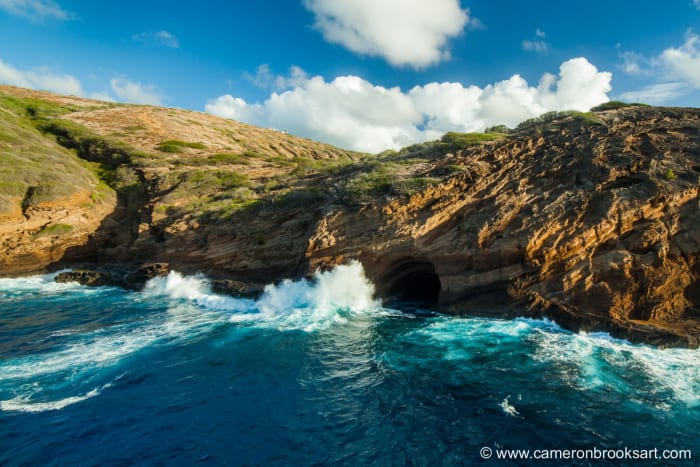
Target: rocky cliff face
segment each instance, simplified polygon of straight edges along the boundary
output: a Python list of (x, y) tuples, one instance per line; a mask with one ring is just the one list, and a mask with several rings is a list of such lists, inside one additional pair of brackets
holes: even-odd
[(698, 346), (700, 325), (700, 110), (631, 108), (596, 114), (594, 121), (570, 118), (518, 132), (501, 141), (458, 152), (449, 162), (463, 167), (464, 172), (407, 199), (371, 205), (361, 209), (338, 208), (324, 215), (309, 243), (310, 268), (329, 266), (357, 256), (385, 294), (427, 302), (460, 313), (468, 303), (472, 312), (508, 314), (508, 305), (513, 299), (527, 305), (534, 314), (550, 316), (570, 327), (597, 330), (606, 329), (623, 336), (655, 342), (675, 342)]
[(79, 201), (55, 207), (72, 219), (64, 224), (85, 226), (52, 236), (50, 249), (17, 240), (32, 237), (34, 230), (17, 228), (0, 231), (6, 249), (0, 273), (11, 274), (77, 264), (166, 264), (185, 273), (202, 272), (247, 291), (260, 284), (359, 259), (384, 298), (408, 301), (457, 314), (516, 315), (548, 316), (573, 329), (609, 330), (617, 335), (653, 343), (698, 346), (700, 324), (700, 110), (630, 107), (589, 114), (573, 114), (525, 126), (506, 135), (450, 140), (412, 147), (399, 153), (366, 156), (192, 112), (134, 106), (105, 106), (98, 108), (76, 108), (42, 127), (45, 135), (101, 167), (98, 173), (113, 190), (97, 207)]

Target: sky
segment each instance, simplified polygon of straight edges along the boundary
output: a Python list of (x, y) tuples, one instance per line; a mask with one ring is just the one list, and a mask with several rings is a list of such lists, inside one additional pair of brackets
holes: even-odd
[(205, 112), (365, 152), (378, 152), (438, 138), (447, 131), (480, 131), (497, 124), (513, 125), (551, 110), (586, 110), (610, 99), (661, 105), (700, 107), (700, 0), (603, 0), (336, 0), (176, 1), (0, 0), (0, 83), (112, 101), (169, 106)]

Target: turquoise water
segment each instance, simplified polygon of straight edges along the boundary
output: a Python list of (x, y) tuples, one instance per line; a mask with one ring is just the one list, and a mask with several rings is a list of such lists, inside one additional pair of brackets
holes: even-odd
[[(0, 280), (0, 464), (21, 465), (227, 464), (232, 465), (447, 465), (479, 463), (481, 447), (517, 449), (689, 449), (700, 457), (700, 354), (697, 350), (652, 348), (615, 340), (604, 334), (574, 334), (548, 321), (443, 317), (426, 312), (385, 309), (371, 297), (373, 288), (356, 262), (316, 276), (313, 281), (285, 282), (268, 288), (259, 301), (237, 299), (211, 294), (205, 278), (178, 275), (152, 280), (143, 292), (53, 283), (53, 275)], [(606, 465), (607, 461), (586, 461), (595, 465)]]

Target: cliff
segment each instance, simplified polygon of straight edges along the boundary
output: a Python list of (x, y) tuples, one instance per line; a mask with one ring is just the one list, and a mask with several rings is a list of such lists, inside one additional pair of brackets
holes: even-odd
[[(383, 296), (449, 312), (504, 316), (548, 316), (573, 329), (606, 330), (623, 337), (659, 344), (699, 346), (700, 330), (700, 110), (631, 106), (593, 112), (552, 114), (503, 133), (447, 134), (442, 140), (377, 155), (357, 154), (292, 136), (194, 112), (153, 107), (109, 104), (4, 87), (0, 88), (1, 144), (16, 159), (4, 165), (0, 189), (16, 182), (14, 173), (30, 173), (37, 164), (48, 172), (3, 192), (0, 274), (9, 275), (74, 265), (138, 267), (161, 262), (183, 272), (202, 272), (241, 289), (359, 259)], [(35, 200), (49, 179), (68, 177), (71, 181), (42, 201)], [(4, 136), (15, 124), (27, 131), (7, 144)]]

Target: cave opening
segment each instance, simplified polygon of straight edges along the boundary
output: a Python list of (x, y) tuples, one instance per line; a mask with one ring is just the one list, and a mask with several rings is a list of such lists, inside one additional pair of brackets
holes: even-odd
[(433, 306), (438, 302), (442, 286), (438, 275), (432, 263), (425, 261), (403, 261), (396, 265), (391, 272), (388, 278), (390, 283), (387, 292), (388, 300), (408, 304), (419, 307), (426, 308)]

